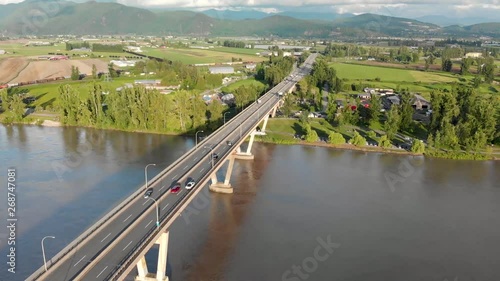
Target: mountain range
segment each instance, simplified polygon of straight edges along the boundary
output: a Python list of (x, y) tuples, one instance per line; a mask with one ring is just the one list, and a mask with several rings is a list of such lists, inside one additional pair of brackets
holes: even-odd
[(187, 35), (192, 36), (240, 36), (316, 38), (364, 38), (372, 36), (390, 36), (411, 37), (434, 36), (477, 36), (484, 35), (500, 38), (500, 23), (487, 23), (464, 26), (456, 26), (442, 27), (436, 24), (411, 19), (368, 14), (361, 15), (289, 11), (272, 14), (256, 11), (231, 11), (209, 10), (201, 12), (189, 11), (155, 10), (127, 6), (110, 1), (100, 2), (92, 1), (80, 3), (62, 0), (27, 0), (16, 4), (0, 5), (0, 34), (5, 36), (20, 35), (69, 34), (80, 35), (93, 34)]

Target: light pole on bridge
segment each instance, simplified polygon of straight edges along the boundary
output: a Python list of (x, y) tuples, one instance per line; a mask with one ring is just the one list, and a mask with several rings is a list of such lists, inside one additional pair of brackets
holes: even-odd
[(159, 208), (157, 200), (155, 200), (155, 199), (151, 197), (147, 197), (148, 201), (150, 199), (154, 201), (156, 206), (156, 225), (158, 229), (159, 226)]
[(224, 113), (223, 116), (224, 124), (225, 126), (226, 120), (225, 114), (226, 115), (227, 113), (231, 113), (228, 111)]
[(198, 143), (198, 139), (197, 134), (201, 132), (202, 133), (205, 131), (201, 130), (199, 132), (198, 130), (195, 134), (195, 140), (196, 138), (195, 143), (195, 148), (197, 148)]
[(44, 266), (46, 272), (47, 270), (46, 260), (45, 256), (44, 245), (43, 243), (46, 238), (50, 238), (54, 239), (56, 237), (52, 236), (46, 236), (41, 240), (42, 256), (43, 254)]
[(148, 181), (147, 170), (148, 166), (156, 166), (156, 164), (152, 163), (151, 164), (147, 164), (145, 168), (145, 178), (146, 190), (148, 187)]

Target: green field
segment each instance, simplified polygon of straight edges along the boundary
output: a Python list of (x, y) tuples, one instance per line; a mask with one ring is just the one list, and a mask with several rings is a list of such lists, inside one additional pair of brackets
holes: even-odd
[(24, 44), (4, 44), (0, 43), (0, 49), (5, 50), (9, 54), (1, 55), (0, 57), (10, 57), (17, 56), (15, 57), (24, 56), (31, 56), (46, 55), (50, 52), (51, 53), (59, 52), (62, 53), (66, 53), (65, 46), (64, 44), (60, 44), (53, 46), (24, 46)]
[[(258, 55), (244, 54), (238, 54), (227, 52), (223, 52), (219, 50), (190, 49), (172, 49), (174, 48), (163, 49), (143, 48), (144, 54), (156, 57), (163, 58), (174, 61), (179, 61), (186, 64), (216, 63), (231, 62), (231, 58), (241, 58), (244, 62), (247, 61), (259, 62), (265, 60), (266, 58), (256, 56)], [(228, 48), (231, 51), (237, 48)]]
[[(15, 89), (19, 91), (28, 91), (28, 95), (36, 97), (36, 101), (31, 104), (31, 106), (35, 106), (45, 108), (53, 106), (57, 104), (57, 99), (59, 95), (59, 87), (62, 85), (68, 84), (72, 86), (75, 90), (79, 91), (82, 96), (87, 96), (93, 84), (94, 80), (90, 80), (74, 81), (68, 80), (61, 83), (52, 83), (20, 87)], [(123, 78), (119, 77), (121, 78), (116, 78), (112, 81), (108, 82), (104, 82), (97, 80), (98, 83), (100, 83), (104, 91), (113, 90), (127, 83), (133, 83), (135, 79), (131, 78)]]
[(414, 82), (431, 83), (452, 82), (458, 80), (452, 74), (444, 73), (437, 73), (391, 68), (374, 66), (340, 63), (332, 63), (331, 66), (335, 68), (339, 77), (353, 80), (358, 79), (368, 80), (369, 79), (373, 80), (379, 77), (381, 81), (400, 82)]
[[(460, 82), (460, 79), (470, 82), (474, 76), (462, 76), (455, 74), (440, 72), (428, 72), (413, 70), (376, 66), (345, 63), (329, 63), (336, 70), (337, 74), (340, 78), (347, 79), (346, 84), (355, 84), (360, 82), (369, 87), (379, 88), (408, 89), (412, 92), (417, 92), (422, 94), (425, 98), (429, 98), (432, 91), (445, 89), (450, 90), (453, 82)], [(500, 86), (494, 85), (483, 84), (479, 87), (478, 92), (484, 94), (496, 94), (500, 93)]]

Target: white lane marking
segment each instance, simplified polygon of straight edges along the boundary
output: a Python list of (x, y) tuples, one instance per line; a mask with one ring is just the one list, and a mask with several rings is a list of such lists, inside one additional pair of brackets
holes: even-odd
[(197, 156), (194, 160), (195, 163), (198, 158)]
[(87, 255), (83, 256), (76, 264), (73, 265), (75, 266), (83, 260), (86, 256)]
[(96, 280), (108, 267), (107, 265), (96, 277)]
[(146, 228), (154, 221), (152, 220), (144, 227)]
[(101, 240), (101, 244), (107, 237), (109, 237), (111, 233), (108, 234), (108, 235)]
[(202, 168), (201, 173), (203, 172), (205, 168)]
[(123, 250), (124, 251), (132, 242), (131, 240), (125, 247)]
[(127, 221), (131, 216), (133, 214), (130, 214), (123, 222)]
[(166, 204), (162, 209), (162, 211), (167, 207), (168, 207), (169, 204)]
[(184, 170), (188, 168), (188, 165), (184, 167)]
[(175, 180), (177, 176), (177, 174), (171, 179)]
[(147, 200), (141, 205), (145, 205), (149, 200)]
[(160, 191), (167, 186), (165, 185), (164, 185), (158, 190)]

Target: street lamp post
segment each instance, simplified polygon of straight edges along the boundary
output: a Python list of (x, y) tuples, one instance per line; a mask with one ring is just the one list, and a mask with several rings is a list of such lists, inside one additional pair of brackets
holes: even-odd
[(154, 201), (156, 206), (156, 226), (159, 227), (159, 208), (157, 200), (155, 200), (155, 199), (151, 197), (147, 197), (147, 199), (150, 199)]
[(204, 146), (204, 148), (209, 148), (211, 152), (210, 154), (211, 160), (211, 166), (213, 169), (214, 164), (213, 159), (214, 158), (213, 155), (213, 149), (212, 147)]
[(42, 255), (43, 253), (44, 267), (46, 272), (47, 270), (46, 260), (45, 256), (44, 245), (43, 243), (46, 238), (53, 238), (53, 239), (56, 237), (52, 236), (45, 236), (41, 241)]
[(145, 171), (145, 176), (146, 190), (148, 187), (148, 183), (147, 170), (148, 166), (156, 166), (156, 164), (152, 163), (147, 165), (146, 164)]
[(199, 132), (198, 130), (195, 134), (195, 140), (196, 138), (195, 143), (195, 148), (197, 148), (198, 143), (198, 139), (197, 134), (201, 132), (202, 133), (205, 131), (201, 130)]
[(225, 115), (228, 113), (230, 113), (229, 110), (227, 113), (226, 111), (223, 115), (224, 124), (225, 126), (226, 119)]

